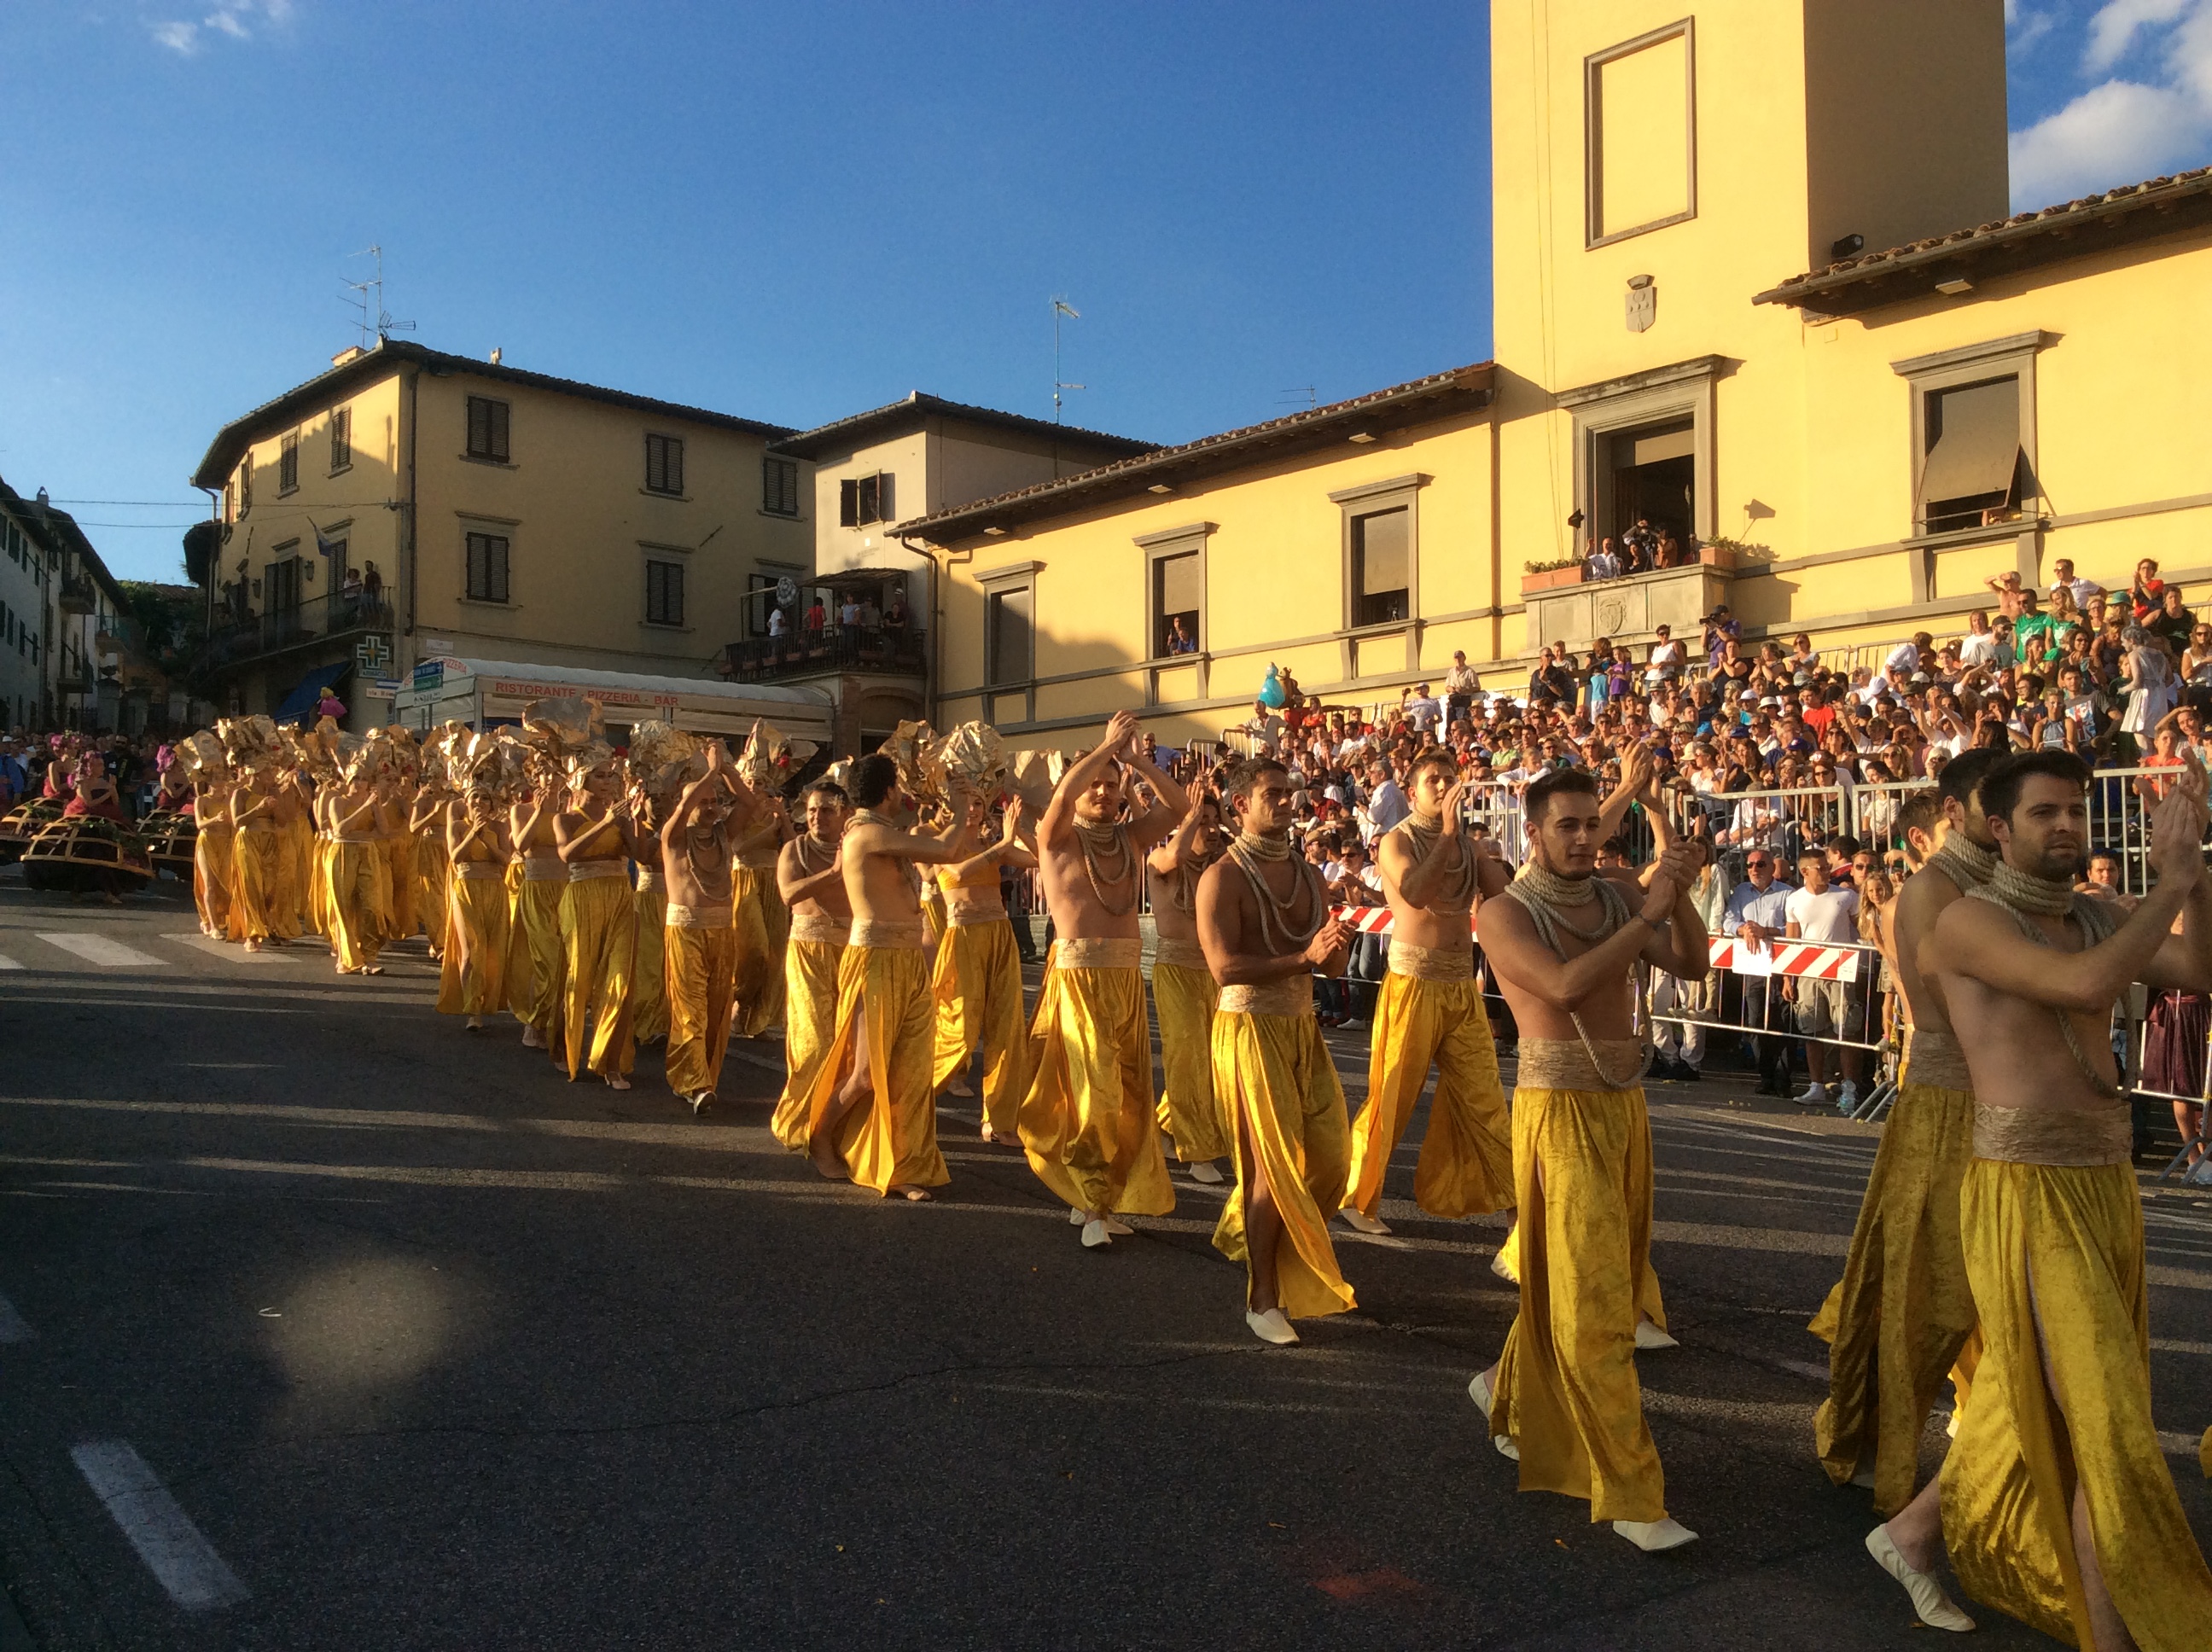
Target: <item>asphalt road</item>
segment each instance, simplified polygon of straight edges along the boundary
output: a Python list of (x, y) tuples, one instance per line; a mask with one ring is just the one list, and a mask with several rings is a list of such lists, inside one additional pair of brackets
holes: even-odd
[[(0, 1649), (969, 1648), (1860, 1648), (1926, 1644), (1902, 1597), (1865, 1558), (1866, 1494), (1829, 1485), (1808, 1450), (1826, 1351), (1802, 1328), (1838, 1272), (1875, 1141), (1869, 1128), (1754, 1106), (1746, 1078), (1655, 1089), (1659, 1267), (1682, 1349), (1641, 1362), (1672, 1509), (1703, 1540), (1647, 1558), (1559, 1497), (1517, 1494), (1464, 1392), (1503, 1341), (1516, 1298), (1486, 1267), (1504, 1224), (1426, 1219), (1410, 1205), (1411, 1141), (1390, 1181), (1391, 1239), (1337, 1241), (1360, 1311), (1304, 1327), (1300, 1349), (1265, 1349), (1242, 1326), (1240, 1276), (1207, 1243), (1219, 1195), (1179, 1179), (1179, 1210), (1104, 1253), (1089, 1253), (1019, 1159), (976, 1142), (973, 1102), (939, 1116), (953, 1185), (918, 1208), (823, 1183), (766, 1133), (779, 1047), (734, 1050), (719, 1120), (692, 1122), (645, 1056), (632, 1092), (566, 1083), (507, 1026), (474, 1038), (432, 1011), (433, 975), (416, 951), (379, 980), (337, 979), (319, 948), (254, 957), (203, 941), (174, 890), (113, 909), (31, 892), (0, 874)], [(2155, 1395), (2183, 1497), (2202, 1540), (2212, 1540), (2212, 1497), (2192, 1451), (2212, 1412), (2212, 1201), (2160, 1194), (2151, 1204)], [(1983, 1648), (2051, 1644), (1984, 1612)], [(1356, 1105), (1365, 1060), (1356, 1035), (1334, 1035)]]

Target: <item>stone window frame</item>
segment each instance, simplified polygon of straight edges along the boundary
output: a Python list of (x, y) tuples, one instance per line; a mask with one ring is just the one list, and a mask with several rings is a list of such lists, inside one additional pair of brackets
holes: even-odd
[[(1604, 446), (1614, 435), (1647, 425), (1690, 418), (1692, 426), (1693, 513), (1691, 532), (1702, 544), (1716, 533), (1716, 386), (1729, 361), (1716, 354), (1556, 393), (1555, 404), (1571, 412), (1573, 426), (1573, 498), (1585, 525), (1570, 531), (1599, 538), (1601, 477), (1609, 474), (1601, 463)], [(1571, 552), (1581, 555), (1580, 543), (1571, 543)]]
[(1943, 391), (2009, 376), (2014, 378), (2019, 400), (2017, 424), (2021, 448), (2039, 498), (2041, 487), (2036, 420), (2038, 355), (2057, 342), (2057, 335), (2039, 329), (1893, 361), (1892, 371), (1908, 383), (1910, 529), (1905, 543), (1922, 553), (1911, 559), (1912, 601), (1932, 601), (1935, 586), (1931, 545), (1944, 546), (1958, 542), (1984, 542), (2018, 535), (2021, 540), (2019, 570), (2023, 583), (2033, 584), (2039, 578), (2039, 534), (2035, 516), (2025, 514), (2019, 524), (1964, 529), (1931, 535), (1925, 529), (1924, 501), (1919, 498), (1920, 472), (1927, 457), (1926, 432), (1929, 398)]
[[(1583, 59), (1584, 193), (1585, 249), (1592, 250), (1693, 219), (1698, 216), (1698, 171), (1695, 24), (1693, 16), (1686, 16), (1588, 56)], [(1601, 167), (1602, 121), (1600, 73), (1605, 65), (1680, 34), (1685, 43), (1685, 69), (1686, 206), (1684, 211), (1608, 233), (1602, 231)]]
[[(978, 572), (975, 577), (983, 599), (982, 629), (983, 682), (981, 689), (992, 708), (988, 720), (1000, 724), (1009, 721), (997, 708), (998, 699), (1018, 696), (1024, 704), (1020, 722), (1034, 721), (1039, 653), (1038, 576), (1046, 566), (1042, 561), (1028, 560)], [(1030, 596), (1030, 650), (1028, 673), (1018, 680), (998, 681), (994, 598), (1025, 589)]]
[[(1434, 479), (1429, 473), (1413, 472), (1330, 492), (1327, 498), (1340, 508), (1340, 631), (1341, 677), (1347, 682), (1355, 678), (1355, 642), (1363, 638), (1381, 638), (1402, 630), (1406, 637), (1406, 671), (1419, 671), (1421, 610), (1419, 493)], [(1355, 623), (1358, 610), (1354, 550), (1354, 519), (1401, 507), (1407, 510), (1407, 617), (1364, 627)]]
[[(1219, 530), (1217, 523), (1203, 521), (1132, 538), (1144, 555), (1144, 604), (1146, 615), (1146, 658), (1149, 663), (1186, 661), (1204, 655), (1206, 651), (1208, 574), (1207, 550), (1211, 534)], [(1167, 655), (1157, 652), (1164, 616), (1158, 607), (1158, 565), (1162, 562), (1189, 552), (1197, 555), (1200, 586), (1198, 649), (1195, 655)]]

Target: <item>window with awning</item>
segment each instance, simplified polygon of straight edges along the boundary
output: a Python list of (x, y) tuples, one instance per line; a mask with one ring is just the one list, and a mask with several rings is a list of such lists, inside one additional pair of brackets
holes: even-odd
[(1917, 494), (1923, 531), (1935, 532), (1982, 525), (1989, 513), (2017, 507), (2021, 463), (2019, 380), (2010, 375), (2001, 379), (1928, 392), (1924, 425), (1927, 446)]

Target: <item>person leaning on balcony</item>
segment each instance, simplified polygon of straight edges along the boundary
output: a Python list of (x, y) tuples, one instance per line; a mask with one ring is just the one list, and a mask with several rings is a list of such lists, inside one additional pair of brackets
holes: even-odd
[(1608, 537), (1601, 540), (1597, 548), (1588, 555), (1585, 560), (1584, 576), (1587, 580), (1605, 580), (1620, 577), (1624, 570), (1612, 538)]

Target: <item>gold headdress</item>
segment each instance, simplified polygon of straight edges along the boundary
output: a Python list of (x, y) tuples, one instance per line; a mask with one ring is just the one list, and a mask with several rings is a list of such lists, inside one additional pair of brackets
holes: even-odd
[(1070, 762), (1066, 752), (1057, 750), (1022, 750), (1012, 754), (1006, 787), (1024, 802), (1033, 815), (1041, 815), (1050, 801)]

